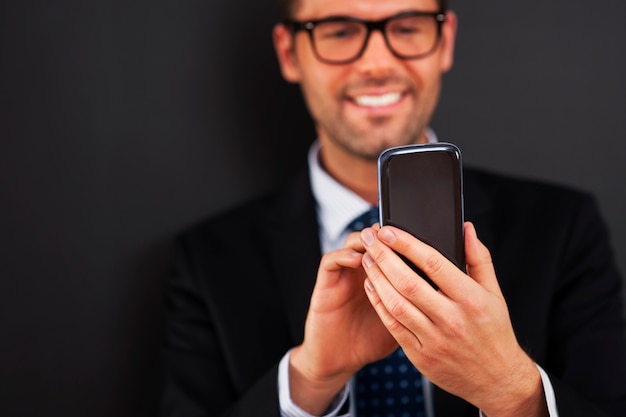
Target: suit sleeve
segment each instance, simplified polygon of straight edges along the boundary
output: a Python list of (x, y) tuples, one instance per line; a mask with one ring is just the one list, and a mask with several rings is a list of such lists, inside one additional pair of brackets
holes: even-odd
[(626, 349), (621, 287), (622, 283), (614, 261), (608, 233), (595, 202), (590, 198), (584, 197), (569, 228), (571, 232), (565, 245), (561, 262), (561, 276), (554, 289), (550, 325), (550, 375), (553, 385), (560, 416), (626, 416)]
[(202, 282), (197, 278), (193, 258), (185, 241), (181, 239), (174, 244), (172, 268), (166, 287), (166, 325), (163, 356), (164, 362), (164, 384), (161, 403), (161, 416), (166, 417), (214, 417), (279, 416), (277, 384), (277, 364), (243, 392), (233, 380), (228, 368), (227, 357), (217, 335), (218, 330), (212, 318), (210, 308), (204, 301)]

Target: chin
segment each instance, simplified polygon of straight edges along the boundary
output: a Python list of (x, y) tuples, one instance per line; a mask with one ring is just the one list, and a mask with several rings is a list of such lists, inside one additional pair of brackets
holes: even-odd
[(355, 149), (352, 150), (352, 153), (362, 159), (374, 162), (378, 161), (377, 160), (379, 155), (384, 151), (392, 147), (398, 146), (401, 144), (395, 144), (390, 141), (386, 141), (381, 144), (367, 148)]

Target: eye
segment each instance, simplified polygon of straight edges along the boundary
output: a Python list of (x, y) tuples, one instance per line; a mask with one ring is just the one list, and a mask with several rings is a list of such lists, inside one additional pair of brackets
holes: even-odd
[(391, 22), (389, 29), (394, 35), (405, 36), (417, 35), (425, 32), (429, 28), (428, 20), (426, 20), (422, 17), (408, 17), (406, 18), (402, 18), (395, 21)]
[(353, 22), (326, 22), (317, 26), (316, 27), (316, 35), (319, 39), (338, 40), (348, 40), (358, 36), (363, 32), (359, 25)]
[(335, 38), (337, 39), (350, 37), (348, 36), (352, 35), (350, 31), (343, 29), (345, 30), (337, 30), (333, 32), (328, 32), (323, 36), (330, 38)]
[(393, 28), (394, 33), (402, 35), (407, 35), (414, 34), (420, 32), (420, 28), (416, 26), (404, 25), (399, 25)]

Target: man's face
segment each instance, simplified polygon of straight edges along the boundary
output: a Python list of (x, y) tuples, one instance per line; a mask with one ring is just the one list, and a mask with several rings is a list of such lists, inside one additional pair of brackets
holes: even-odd
[[(451, 67), (456, 26), (456, 18), (449, 12), (443, 27), (442, 38), (436, 50), (428, 56), (418, 59), (406, 60), (395, 57), (386, 46), (383, 36), (379, 31), (372, 32), (365, 51), (359, 59), (349, 64), (335, 65), (320, 62), (315, 56), (308, 34), (304, 31), (297, 32), (293, 44), (291, 33), (281, 25), (277, 26), (274, 33), (275, 44), (283, 75), (288, 81), (300, 83), (303, 94), (323, 145), (327, 143), (348, 154), (370, 160), (376, 159), (381, 151), (389, 147), (424, 141), (424, 133), (435, 107), (439, 95), (442, 74)], [(300, 21), (314, 20), (331, 16), (349, 16), (371, 20), (381, 19), (407, 11), (438, 11), (437, 0), (300, 0), (294, 19)]]

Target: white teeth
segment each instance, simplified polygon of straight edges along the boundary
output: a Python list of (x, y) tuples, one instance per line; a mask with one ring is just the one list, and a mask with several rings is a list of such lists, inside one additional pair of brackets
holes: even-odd
[(363, 95), (355, 97), (355, 101), (358, 105), (368, 107), (380, 107), (390, 105), (395, 103), (399, 101), (402, 96), (400, 92), (394, 92), (381, 95)]

